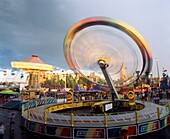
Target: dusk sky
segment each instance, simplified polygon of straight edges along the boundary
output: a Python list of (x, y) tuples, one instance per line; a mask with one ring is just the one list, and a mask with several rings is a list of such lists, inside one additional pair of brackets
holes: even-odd
[(155, 59), (158, 58), (158, 63), (161, 74), (163, 68), (167, 69), (170, 73), (170, 61), (169, 63), (170, 55), (170, 14), (170, 0), (0, 0), (0, 68), (11, 68), (10, 61), (20, 61), (25, 59), (29, 57), (33, 54), (37, 54), (45, 63), (54, 65), (55, 66), (66, 69), (69, 69), (65, 60), (63, 50), (63, 44), (65, 36), (68, 30), (77, 22), (88, 17), (103, 16), (121, 20), (134, 27), (145, 39), (149, 45), (152, 52), (153, 58), (153, 74), (157, 76), (156, 63)]

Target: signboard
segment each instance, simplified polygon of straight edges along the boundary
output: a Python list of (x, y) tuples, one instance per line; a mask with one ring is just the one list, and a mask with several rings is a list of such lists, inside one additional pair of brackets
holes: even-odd
[(46, 134), (49, 135), (53, 136), (58, 137), (70, 138), (71, 134), (71, 128), (67, 127), (60, 127), (47, 125), (46, 128)]
[(130, 126), (126, 126), (118, 127), (114, 128), (116, 127), (106, 129), (108, 130), (107, 134), (108, 132), (108, 137), (107, 138), (109, 139), (120, 137), (121, 130), (126, 129), (127, 131), (128, 136), (136, 136), (137, 134), (137, 126), (136, 125), (132, 125)]
[(109, 104), (105, 104), (105, 111), (107, 111), (113, 108), (112, 106), (114, 105), (111, 103)]
[(142, 123), (144, 124), (139, 124), (138, 129), (138, 131), (139, 135), (151, 132), (156, 131), (160, 129), (159, 125), (159, 121), (152, 121), (154, 122)]
[(84, 138), (85, 139), (93, 139), (93, 138), (97, 139), (101, 139), (105, 138), (105, 133), (104, 135), (105, 131), (104, 133), (104, 128), (74, 128), (73, 131), (74, 129), (73, 136), (74, 134), (73, 138), (76, 139)]

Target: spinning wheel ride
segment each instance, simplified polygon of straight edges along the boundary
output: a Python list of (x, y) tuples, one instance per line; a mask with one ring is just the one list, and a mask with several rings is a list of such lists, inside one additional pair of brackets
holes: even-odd
[[(152, 68), (152, 55), (150, 51), (149, 47), (147, 43), (141, 35), (132, 27), (125, 23), (121, 21), (103, 17), (95, 17), (93, 18), (88, 18), (81, 21), (72, 26), (72, 27), (67, 34), (65, 38), (64, 45), (64, 52), (67, 63), (72, 70), (76, 70), (89, 80), (91, 80), (87, 76), (89, 72), (94, 72), (98, 74), (102, 78), (102, 82), (107, 83), (111, 90), (112, 96), (114, 102), (114, 98), (119, 99), (119, 97), (115, 88), (114, 83), (119, 82), (119, 88), (130, 84), (137, 80), (144, 72), (147, 77)], [(135, 71), (140, 71), (140, 74), (137, 76)], [(94, 82), (97, 84), (101, 84), (101, 82)]]

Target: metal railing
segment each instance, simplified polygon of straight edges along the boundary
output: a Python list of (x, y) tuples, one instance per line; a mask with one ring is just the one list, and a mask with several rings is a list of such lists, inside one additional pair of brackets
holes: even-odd
[[(145, 102), (145, 108), (139, 111), (137, 111), (129, 113), (117, 114), (118, 115), (110, 114), (90, 114), (92, 115), (86, 114), (76, 114), (70, 113), (65, 114), (55, 113), (46, 112), (46, 108), (50, 106), (45, 104), (58, 104), (56, 100), (52, 98), (48, 98), (43, 100), (38, 100), (30, 102), (27, 104), (23, 104), (22, 111), (22, 116), (27, 119), (33, 121), (55, 125), (71, 126), (90, 127), (105, 127), (121, 125), (126, 125), (139, 123), (143, 122), (148, 121), (159, 119), (170, 114), (170, 103), (167, 107), (165, 106), (160, 106), (158, 104), (156, 108), (154, 104), (149, 102)], [(40, 106), (37, 108), (35, 107)]]

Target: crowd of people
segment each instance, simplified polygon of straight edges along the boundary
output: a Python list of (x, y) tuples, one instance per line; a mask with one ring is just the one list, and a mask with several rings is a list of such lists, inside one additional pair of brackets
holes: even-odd
[(145, 92), (136, 93), (135, 98), (136, 100), (147, 101), (153, 102), (157, 104), (159, 104), (160, 100), (166, 99), (169, 100), (170, 98), (170, 90), (164, 90), (158, 89), (155, 89)]

